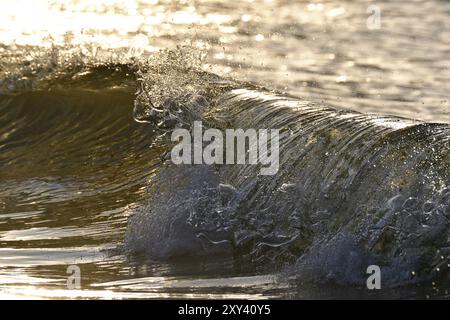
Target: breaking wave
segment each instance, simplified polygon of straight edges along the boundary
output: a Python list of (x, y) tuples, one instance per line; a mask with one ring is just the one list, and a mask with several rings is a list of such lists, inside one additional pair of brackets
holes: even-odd
[(295, 264), (300, 278), (315, 281), (331, 281), (344, 284), (365, 282), (366, 267), (375, 263), (383, 268), (385, 284), (395, 286), (443, 276), (447, 269), (449, 250), (449, 170), (450, 158), (449, 147), (450, 127), (445, 124), (422, 123), (407, 119), (337, 110), (301, 100), (248, 89), (235, 89), (222, 94), (214, 101), (190, 96), (191, 100), (173, 99), (157, 107), (159, 112), (149, 112), (142, 120), (158, 125), (165, 130), (169, 126), (183, 126), (196, 119), (205, 119), (211, 127), (228, 128), (281, 128), (280, 153), (280, 171), (276, 175), (268, 177), (259, 176), (259, 167), (254, 165), (174, 166), (167, 162), (152, 180), (149, 192), (151, 198), (130, 220), (127, 231), (126, 248), (132, 251), (141, 251), (158, 258), (167, 258), (180, 255), (209, 255), (213, 253), (230, 254), (257, 264), (273, 266)]
[[(170, 259), (182, 256), (203, 256), (228, 255), (239, 261), (276, 271), (288, 266), (301, 281), (329, 281), (345, 284), (357, 284), (365, 281), (365, 272), (368, 265), (377, 264), (384, 270), (385, 284), (395, 286), (438, 278), (445, 280), (450, 252), (450, 128), (449, 124), (427, 123), (389, 116), (370, 115), (336, 109), (271, 92), (252, 84), (222, 78), (199, 68), (198, 55), (166, 51), (154, 57), (138, 60), (69, 63), (60, 54), (45, 63), (30, 62), (24, 66), (5, 69), (1, 80), (0, 117), (1, 164), (6, 168), (33, 151), (36, 163), (47, 164), (49, 172), (61, 170), (69, 154), (78, 159), (85, 157), (79, 146), (96, 154), (95, 163), (87, 164), (82, 174), (102, 177), (109, 182), (100, 190), (92, 190), (97, 194), (117, 194), (138, 184), (145, 183), (145, 194), (135, 199), (137, 204), (130, 209), (123, 249), (130, 254), (142, 253), (154, 259)], [(172, 165), (166, 156), (172, 145), (166, 134), (176, 127), (189, 127), (195, 119), (215, 128), (280, 128), (280, 170), (275, 176), (260, 176), (258, 165)]]

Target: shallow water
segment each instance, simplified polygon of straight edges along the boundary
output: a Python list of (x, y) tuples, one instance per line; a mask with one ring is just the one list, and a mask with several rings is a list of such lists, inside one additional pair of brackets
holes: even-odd
[[(170, 95), (186, 90), (192, 92), (205, 85), (202, 79), (178, 69), (185, 59), (204, 70), (229, 78), (253, 82), (321, 104), (384, 115), (396, 115), (429, 122), (450, 123), (448, 92), (450, 80), (450, 1), (381, 1), (381, 30), (369, 30), (366, 24), (371, 1), (298, 1), (246, 1), (234, 4), (218, 1), (150, 1), (110, 2), (92, 4), (88, 1), (36, 1), (24, 3), (20, 1), (2, 2), (0, 12), (0, 296), (26, 298), (163, 298), (167, 297), (270, 298), (448, 298), (448, 277), (440, 282), (373, 293), (360, 286), (309, 285), (292, 280), (290, 272), (281, 267), (270, 269), (240, 261), (230, 256), (191, 258), (180, 257), (163, 262), (137, 255), (127, 255), (121, 250), (129, 216), (148, 201), (149, 180), (160, 170), (165, 146), (155, 142), (154, 128), (135, 122), (132, 114), (137, 87), (133, 73), (143, 57), (152, 56), (155, 51), (187, 44), (196, 48), (180, 60), (159, 56), (149, 64), (155, 69), (144, 79), (158, 84), (152, 93)], [(67, 265), (78, 265), (81, 270), (81, 290), (67, 290)], [(71, 67), (93, 63), (95, 69), (67, 70)], [(178, 188), (177, 181), (168, 181), (169, 188)]]

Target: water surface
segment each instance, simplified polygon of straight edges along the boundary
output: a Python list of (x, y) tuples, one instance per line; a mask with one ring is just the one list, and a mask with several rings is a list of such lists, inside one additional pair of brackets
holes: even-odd
[[(181, 257), (170, 261), (160, 262), (141, 256), (130, 256), (121, 251), (130, 214), (147, 201), (149, 181), (161, 167), (164, 148), (155, 142), (154, 128), (134, 121), (132, 113), (138, 87), (135, 78), (143, 60), (161, 49), (170, 49), (181, 53), (181, 57), (162, 55), (149, 63), (156, 70), (151, 74), (158, 88), (153, 90), (166, 94), (179, 91), (178, 87), (192, 81), (194, 89), (203, 83), (196, 76), (180, 72), (180, 63), (187, 61), (206, 71), (216, 73), (225, 78), (249, 81), (315, 102), (341, 108), (386, 115), (404, 116), (414, 120), (438, 123), (450, 123), (450, 102), (448, 98), (450, 78), (450, 1), (377, 1), (381, 11), (381, 30), (370, 30), (367, 26), (368, 8), (372, 1), (236, 1), (144, 1), (51, 1), (5, 1), (0, 6), (0, 296), (5, 297), (36, 298), (282, 298), (356, 298), (379, 297), (423, 298), (428, 297), (448, 298), (448, 282), (423, 284), (419, 287), (394, 289), (374, 293), (360, 287), (316, 286), (290, 281), (289, 272), (282, 268), (270, 269), (248, 265), (229, 256), (193, 259)], [(68, 291), (66, 285), (68, 265), (79, 265), (82, 275), (82, 290)], [(182, 45), (194, 47), (190, 51), (176, 51)], [(169, 187), (177, 188), (177, 181), (167, 181)], [(82, 68), (96, 66), (88, 72)]]

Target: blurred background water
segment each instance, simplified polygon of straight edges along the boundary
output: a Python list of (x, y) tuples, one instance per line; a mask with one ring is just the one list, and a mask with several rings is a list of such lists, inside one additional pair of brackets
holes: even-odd
[[(73, 43), (91, 42), (106, 48), (128, 47), (138, 50), (154, 50), (189, 43), (207, 50), (209, 64), (221, 74), (266, 84), (270, 87), (343, 107), (365, 111), (394, 114), (432, 121), (450, 121), (448, 95), (449, 70), (450, 6), (449, 1), (429, 0), (403, 1), (285, 1), (255, 0), (232, 3), (221, 1), (95, 1), (39, 1), (4, 1), (1, 6), (0, 42), (3, 46), (26, 45), (44, 45), (50, 36), (56, 42), (62, 42), (69, 31), (74, 33)], [(372, 5), (380, 10), (380, 30), (370, 25), (373, 9)]]

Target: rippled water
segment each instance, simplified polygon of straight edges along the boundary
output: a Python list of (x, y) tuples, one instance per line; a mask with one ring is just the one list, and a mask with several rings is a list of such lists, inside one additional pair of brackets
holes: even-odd
[[(154, 102), (163, 97), (206, 90), (213, 96), (232, 87), (241, 87), (235, 81), (249, 81), (315, 102), (343, 109), (407, 117), (413, 120), (393, 120), (386, 130), (380, 123), (389, 118), (357, 118), (353, 127), (329, 114), (322, 123), (311, 114), (292, 123), (313, 124), (318, 127), (332, 122), (347, 135), (342, 141), (360, 146), (368, 155), (379, 140), (368, 140), (369, 133), (381, 137), (403, 126), (407, 128), (421, 121), (440, 123), (436, 130), (423, 136), (412, 132), (410, 146), (417, 141), (420, 154), (435, 154), (425, 148), (432, 145), (442, 157), (427, 180), (426, 200), (437, 197), (441, 208), (445, 204), (434, 188), (449, 186), (448, 127), (450, 116), (448, 93), (450, 78), (450, 1), (378, 1), (381, 12), (381, 30), (371, 30), (367, 28), (368, 8), (372, 1), (247, 1), (239, 2), (205, 1), (148, 1), (49, 1), (8, 1), (0, 3), (0, 296), (5, 297), (157, 298), (166, 297), (290, 298), (421, 297), (448, 297), (448, 276), (437, 283), (371, 292), (361, 286), (315, 285), (292, 280), (291, 259), (272, 257), (282, 265), (269, 267), (226, 254), (193, 258), (177, 257), (162, 261), (140, 254), (127, 254), (122, 250), (129, 217), (158, 202), (157, 195), (181, 189), (183, 175), (167, 175), (167, 191), (158, 184), (167, 145), (159, 142), (156, 128), (134, 121), (133, 110), (139, 81), (153, 88), (141, 87), (139, 92), (149, 90)], [(82, 277), (82, 290), (66, 291), (67, 265), (80, 266)], [(330, 175), (303, 173), (303, 163), (294, 163), (304, 180), (323, 191)], [(351, 158), (336, 158), (334, 165), (352, 176), (358, 161)], [(245, 184), (243, 170), (229, 175), (236, 185)], [(406, 169), (413, 171), (418, 168), (406, 160), (394, 175)], [(268, 200), (290, 203), (284, 191)], [(351, 204), (367, 201), (363, 192), (356, 192)], [(280, 118), (274, 111), (274, 123), (283, 125), (292, 115)], [(198, 69), (219, 74), (221, 79), (198, 74)], [(238, 109), (233, 109), (242, 126), (249, 125)], [(157, 55), (158, 49), (173, 49), (172, 53)], [(329, 147), (338, 153), (344, 143)], [(251, 119), (263, 117), (257, 108)], [(277, 182), (288, 185), (289, 175)], [(366, 183), (363, 189), (380, 191)], [(174, 49), (187, 44), (195, 49)], [(274, 181), (267, 189), (278, 190)], [(312, 155), (319, 155), (323, 149), (317, 148)], [(405, 140), (392, 138), (392, 144)], [(396, 162), (380, 162), (395, 166)], [(333, 201), (322, 198), (323, 204)]]

